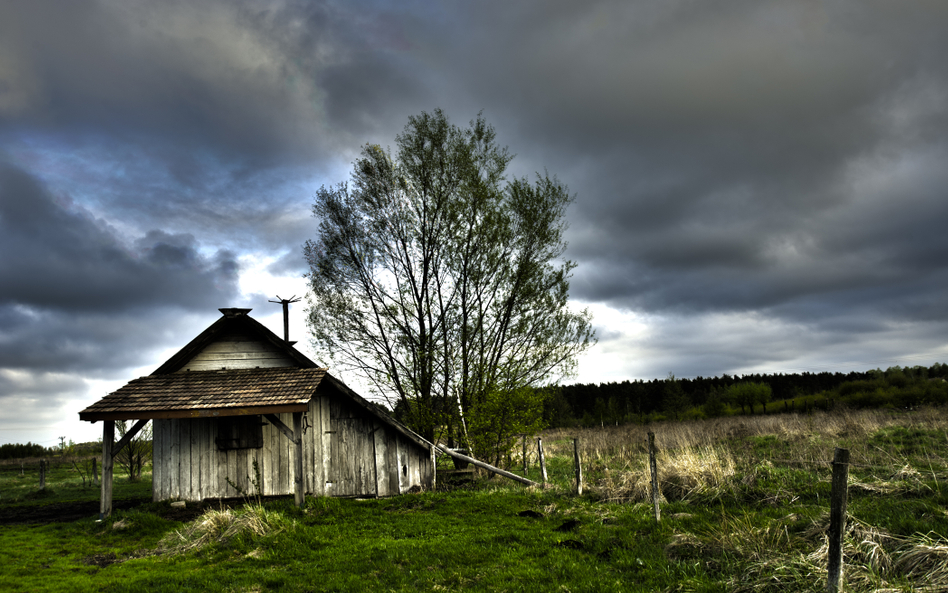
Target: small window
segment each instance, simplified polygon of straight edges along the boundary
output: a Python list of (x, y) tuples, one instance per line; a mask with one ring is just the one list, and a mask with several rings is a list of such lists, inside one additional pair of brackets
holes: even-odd
[(217, 423), (218, 427), (216, 442), (218, 449), (222, 451), (238, 449), (255, 449), (263, 447), (262, 420), (260, 416), (235, 416), (219, 418)]

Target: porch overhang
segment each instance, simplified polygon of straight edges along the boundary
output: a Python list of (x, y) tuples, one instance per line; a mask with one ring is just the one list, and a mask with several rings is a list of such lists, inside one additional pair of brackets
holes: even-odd
[(287, 404), (263, 406), (251, 406), (223, 408), (182, 409), (160, 410), (127, 410), (112, 412), (80, 412), (79, 416), (81, 421), (95, 422), (101, 420), (113, 420), (166, 419), (189, 418), (208, 418), (238, 416), (274, 414), (298, 412), (305, 412), (308, 408), (308, 403), (297, 403), (293, 404)]

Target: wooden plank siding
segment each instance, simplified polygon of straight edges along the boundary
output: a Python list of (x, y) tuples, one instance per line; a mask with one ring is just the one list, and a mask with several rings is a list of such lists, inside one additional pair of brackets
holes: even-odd
[(229, 369), (275, 368), (297, 366), (297, 362), (273, 345), (248, 334), (238, 333), (229, 333), (208, 345), (192, 357), (178, 372)]
[[(307, 414), (308, 425), (303, 436), (304, 489), (308, 495), (357, 497), (388, 496), (404, 493), (415, 486), (426, 487), (432, 485), (432, 470), (429, 452), (357, 406), (330, 392), (314, 396), (310, 402)], [(216, 442), (219, 418), (176, 419), (154, 419), (154, 500), (176, 499), (194, 501), (206, 499), (238, 497), (242, 494), (227, 483), (228, 478), (248, 495), (254, 494), (254, 459), (259, 465), (261, 494), (266, 495), (293, 495), (295, 475), (293, 459), (296, 447), (282, 432), (268, 422), (263, 425), (263, 447), (255, 449), (218, 450)], [(278, 416), (286, 425), (292, 425), (292, 413), (285, 413)]]

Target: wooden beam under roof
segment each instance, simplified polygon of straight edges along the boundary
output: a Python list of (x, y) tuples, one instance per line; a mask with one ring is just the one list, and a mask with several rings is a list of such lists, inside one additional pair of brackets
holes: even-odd
[(260, 406), (229, 408), (217, 408), (169, 410), (148, 410), (113, 412), (80, 413), (80, 420), (93, 422), (103, 420), (161, 419), (180, 418), (197, 418), (276, 414), (294, 412), (305, 412), (308, 407), (308, 402), (298, 404), (287, 404), (271, 406)]

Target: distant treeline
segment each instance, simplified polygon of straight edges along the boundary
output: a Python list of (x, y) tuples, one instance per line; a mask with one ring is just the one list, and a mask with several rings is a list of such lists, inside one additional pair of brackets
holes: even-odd
[(101, 443), (92, 442), (82, 443), (74, 443), (71, 439), (68, 444), (51, 447), (47, 447), (29, 442), (25, 444), (15, 443), (0, 445), (0, 460), (9, 459), (18, 459), (34, 457), (44, 457), (85, 456), (98, 454), (101, 450)]
[(14, 459), (32, 457), (42, 457), (59, 453), (59, 448), (46, 448), (41, 445), (28, 442), (26, 444), (14, 443), (0, 445), (0, 459)]
[(556, 427), (611, 425), (672, 419), (710, 417), (741, 413), (766, 413), (828, 409), (840, 404), (856, 407), (888, 407), (901, 408), (948, 403), (948, 364), (938, 363), (930, 367), (891, 367), (885, 371), (877, 369), (866, 372), (832, 373), (726, 375), (710, 378), (679, 379), (672, 376), (662, 379), (554, 386), (546, 400), (544, 414), (547, 427)]

